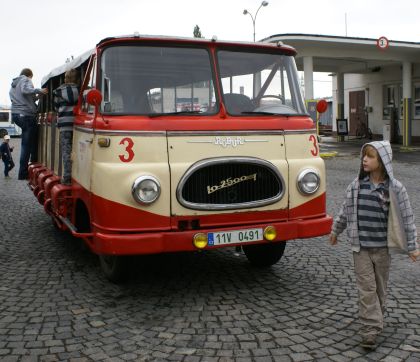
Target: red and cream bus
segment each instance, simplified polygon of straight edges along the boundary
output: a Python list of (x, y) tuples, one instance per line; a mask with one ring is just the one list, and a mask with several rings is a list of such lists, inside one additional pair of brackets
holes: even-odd
[[(94, 49), (55, 69), (43, 79), (42, 87), (48, 87), (50, 93), (40, 102), (39, 163), (30, 165), (30, 186), (39, 201), (58, 227), (82, 238), (91, 250), (98, 255), (102, 269), (109, 280), (118, 281), (124, 276), (126, 255), (203, 250), (227, 247), (241, 247), (251, 264), (268, 267), (282, 258), (287, 240), (315, 237), (329, 233), (332, 219), (326, 212), (326, 187), (324, 161), (320, 158), (315, 125), (308, 115), (300, 91), (294, 57), (295, 49), (282, 44), (251, 43), (134, 35), (105, 38)], [(62, 169), (58, 132), (52, 100), (53, 90), (63, 83), (65, 70), (78, 68), (82, 80), (79, 100), (76, 108), (72, 158), (72, 186), (59, 184)]]

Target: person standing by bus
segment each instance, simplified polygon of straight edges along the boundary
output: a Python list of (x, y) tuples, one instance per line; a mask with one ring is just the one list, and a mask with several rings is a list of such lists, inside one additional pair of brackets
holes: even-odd
[(72, 143), (73, 139), (74, 107), (78, 102), (79, 90), (77, 83), (78, 83), (78, 75), (76, 69), (70, 69), (65, 74), (65, 80), (63, 84), (53, 91), (54, 97), (54, 107), (58, 115), (57, 127), (59, 128), (60, 136), (60, 141), (62, 152), (63, 170), (63, 174), (60, 182), (65, 185), (71, 185), (71, 170), (72, 166), (71, 161)]
[(12, 106), (11, 108), (12, 120), (22, 129), (21, 144), (20, 165), (18, 175), (18, 180), (24, 180), (28, 178), (28, 161), (35, 162), (37, 159), (37, 123), (36, 119), (37, 111), (37, 106), (36, 102), (40, 96), (48, 93), (47, 89), (34, 88), (32, 81), (33, 73), (30, 68), (24, 68), (21, 72), (19, 77), (13, 79), (9, 93)]

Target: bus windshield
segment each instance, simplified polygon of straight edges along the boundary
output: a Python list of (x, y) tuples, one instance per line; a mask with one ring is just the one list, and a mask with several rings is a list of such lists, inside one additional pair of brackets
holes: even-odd
[(105, 50), (101, 59), (101, 88), (103, 96), (102, 111), (106, 114), (139, 114), (143, 115), (162, 114), (215, 114), (218, 110), (218, 103), (215, 95), (213, 75), (209, 52), (202, 48), (193, 48), (162, 46), (124, 46), (109, 47)]
[(217, 54), (224, 101), (228, 113), (232, 115), (259, 115), (263, 114), (296, 115), (307, 114), (299, 87), (296, 67), (294, 58), (290, 56), (269, 53), (221, 50)]

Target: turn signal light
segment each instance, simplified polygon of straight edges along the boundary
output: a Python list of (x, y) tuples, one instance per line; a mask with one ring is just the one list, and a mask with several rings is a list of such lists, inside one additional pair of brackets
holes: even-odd
[(193, 239), (193, 243), (196, 248), (201, 249), (205, 248), (207, 246), (208, 242), (207, 235), (204, 233), (198, 233), (194, 235)]
[(108, 138), (98, 138), (98, 145), (101, 147), (109, 147), (110, 145), (110, 139)]
[(272, 226), (267, 226), (264, 230), (263, 234), (265, 239), (269, 241), (273, 241), (276, 238), (277, 234), (276, 229)]

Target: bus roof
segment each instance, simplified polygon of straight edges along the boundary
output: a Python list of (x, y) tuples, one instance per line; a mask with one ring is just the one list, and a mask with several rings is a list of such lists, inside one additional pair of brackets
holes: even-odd
[(41, 83), (42, 87), (43, 86), (48, 82), (48, 80), (52, 78), (60, 75), (73, 68), (76, 68), (82, 64), (94, 53), (95, 49), (92, 49), (74, 58), (70, 61), (52, 70), (52, 71), (42, 78)]
[(287, 51), (291, 52), (292, 54), (296, 54), (296, 50), (292, 47), (285, 44), (281, 42), (275, 43), (249, 42), (242, 41), (238, 41), (218, 40), (215, 36), (211, 39), (201, 38), (181, 37), (158, 35), (156, 35), (130, 34), (132, 35), (125, 35), (121, 36), (109, 37), (103, 39), (96, 45), (100, 46), (111, 41), (120, 41), (126, 39), (137, 39), (152, 40), (163, 41), (167, 40), (169, 41), (191, 43), (191, 42), (204, 43), (214, 43), (233, 46), (237, 45), (248, 46), (263, 49), (267, 49), (280, 48)]
[[(182, 43), (190, 43), (195, 42), (203, 44), (216, 43), (220, 45), (231, 46), (242, 46), (253, 47), (259, 49), (277, 49), (279, 48), (287, 52), (292, 55), (296, 55), (296, 51), (293, 47), (283, 44), (282, 42), (274, 43), (249, 42), (237, 41), (233, 41), (217, 40), (215, 36), (211, 39), (200, 38), (180, 37), (156, 35), (142, 35), (135, 33), (135, 34), (110, 37), (102, 39), (97, 45), (99, 47), (109, 43), (118, 42), (125, 40), (129, 40), (142, 39), (152, 41), (152, 40), (161, 41), (168, 41)], [(68, 62), (54, 69), (48, 74), (42, 78), (41, 83), (43, 87), (51, 78), (64, 74), (69, 69), (76, 68), (85, 62), (95, 51), (95, 49), (91, 49), (80, 55)]]

